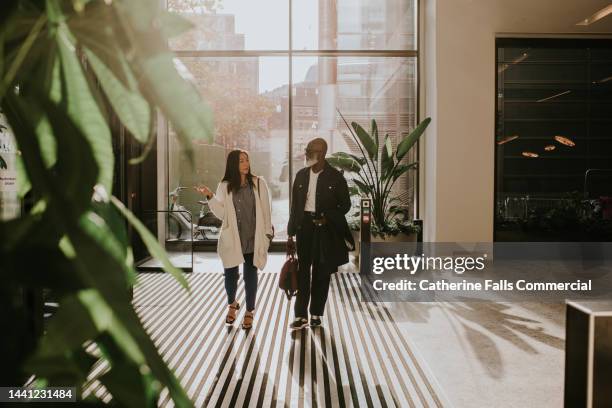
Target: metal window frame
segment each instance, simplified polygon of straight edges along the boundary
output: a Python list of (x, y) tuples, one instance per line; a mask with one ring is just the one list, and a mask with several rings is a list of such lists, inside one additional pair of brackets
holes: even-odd
[[(293, 58), (306, 56), (313, 57), (364, 57), (387, 58), (411, 58), (415, 60), (415, 73), (416, 81), (411, 85), (415, 87), (416, 119), (416, 125), (420, 120), (420, 62), (419, 53), (421, 37), (420, 32), (421, 24), (420, 9), (422, 0), (414, 0), (414, 45), (416, 49), (400, 50), (395, 49), (385, 50), (341, 50), (337, 49), (331, 50), (293, 50), (293, 0), (289, 0), (288, 9), (288, 49), (273, 50), (172, 50), (175, 56), (179, 58), (220, 58), (225, 57), (229, 58), (252, 57), (288, 57), (288, 67), (288, 143), (289, 155), (288, 159), (289, 181), (289, 204), (291, 208), (291, 195), (294, 175), (293, 168), (293, 82)], [(415, 219), (419, 218), (420, 179), (420, 166), (417, 166), (414, 186), (413, 213)], [(169, 189), (169, 146), (166, 142), (166, 175)], [(420, 157), (419, 149), (420, 141), (416, 145), (416, 160), (419, 161)], [(168, 140), (169, 134), (168, 128), (165, 139)], [(164, 9), (167, 3), (162, 0)]]

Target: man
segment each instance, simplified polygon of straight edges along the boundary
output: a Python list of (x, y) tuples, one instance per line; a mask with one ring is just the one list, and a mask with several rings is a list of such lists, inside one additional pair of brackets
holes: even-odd
[(301, 169), (296, 175), (292, 193), (292, 202), (288, 227), (288, 247), (292, 248), (294, 244), (293, 236), (296, 236), (297, 252), (299, 265), (298, 282), (298, 291), (294, 308), (295, 320), (289, 327), (293, 330), (302, 329), (309, 325), (307, 311), (310, 311), (310, 327), (320, 326), (328, 294), (331, 274), (337, 272), (338, 266), (348, 262), (348, 251), (354, 249), (354, 242), (345, 215), (351, 208), (351, 203), (347, 183), (341, 172), (329, 165), (325, 159), (328, 145), (324, 139), (318, 138), (309, 142), (306, 149), (305, 168)]

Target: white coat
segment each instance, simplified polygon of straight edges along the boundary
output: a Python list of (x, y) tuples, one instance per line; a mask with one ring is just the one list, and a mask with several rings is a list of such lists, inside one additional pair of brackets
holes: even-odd
[[(224, 181), (218, 185), (215, 195), (208, 202), (211, 210), (217, 218), (223, 220), (217, 246), (217, 252), (221, 259), (224, 268), (231, 268), (244, 263), (235, 209), (233, 203), (232, 192), (228, 193), (228, 182)], [(254, 247), (253, 263), (260, 271), (265, 268), (270, 241), (266, 234), (273, 234), (271, 219), (271, 208), (268, 187), (263, 177), (253, 177), (256, 221)]]

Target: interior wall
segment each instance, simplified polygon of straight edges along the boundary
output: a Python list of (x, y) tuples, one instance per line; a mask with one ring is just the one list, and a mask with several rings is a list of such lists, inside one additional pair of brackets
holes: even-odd
[(421, 73), (422, 117), (431, 116), (433, 120), (422, 144), (421, 217), (424, 221), (424, 241), (492, 242), (493, 237), (495, 101), (495, 40), (497, 36), (557, 37), (561, 35), (581, 35), (593, 37), (612, 34), (612, 15), (589, 26), (576, 26), (577, 22), (588, 17), (610, 3), (606, 0), (421, 0), (422, 15), (421, 34)]

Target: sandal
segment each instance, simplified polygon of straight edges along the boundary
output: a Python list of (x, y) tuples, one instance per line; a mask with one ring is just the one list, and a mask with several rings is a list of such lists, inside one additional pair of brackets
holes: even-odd
[(254, 313), (253, 311), (246, 311), (244, 317), (243, 316), (242, 327), (243, 329), (247, 330), (251, 328), (253, 323)]
[(225, 321), (226, 325), (232, 325), (236, 319), (236, 315), (237, 311), (240, 307), (239, 303), (235, 301), (235, 302), (229, 305), (228, 306), (228, 310), (227, 315)]

